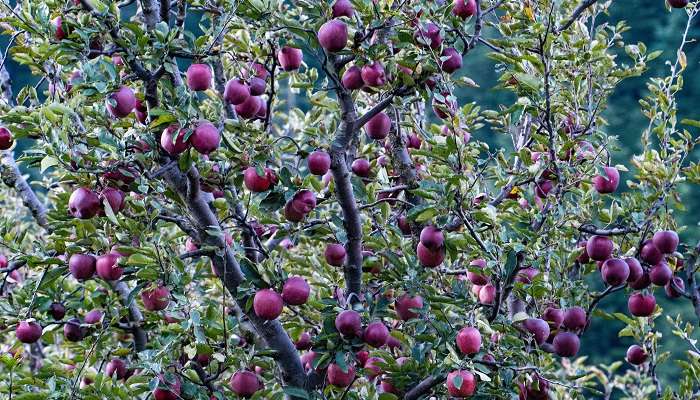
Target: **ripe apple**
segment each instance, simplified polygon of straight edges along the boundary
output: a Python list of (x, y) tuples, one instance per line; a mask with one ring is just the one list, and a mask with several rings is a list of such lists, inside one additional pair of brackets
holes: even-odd
[(638, 292), (631, 295), (628, 300), (628, 308), (631, 314), (638, 317), (647, 317), (652, 315), (655, 309), (656, 305), (656, 301), (654, 295), (652, 294), (645, 295), (639, 292)]
[(254, 372), (248, 371), (237, 371), (231, 378), (229, 384), (232, 391), (237, 395), (246, 398), (252, 397), (256, 392), (262, 388), (262, 385), (258, 377)]
[(85, 280), (90, 278), (94, 275), (96, 268), (96, 260), (94, 256), (85, 254), (73, 254), (70, 258), (68, 264), (69, 270), (72, 276), (76, 279), (81, 280)]
[(105, 280), (110, 281), (118, 280), (123, 274), (123, 269), (118, 264), (120, 256), (117, 254), (112, 252), (98, 257), (96, 261), (96, 271), (98, 276)]
[(587, 253), (591, 259), (598, 261), (603, 261), (607, 259), (611, 256), (613, 249), (613, 241), (609, 238), (605, 236), (594, 235), (589, 238), (586, 245), (586, 249)]
[(270, 189), (273, 185), (275, 183), (276, 177), (273, 170), (269, 168), (265, 167), (264, 169), (264, 176), (258, 175), (257, 167), (251, 166), (244, 171), (244, 183), (247, 189), (251, 191), (257, 193), (264, 192)]
[(443, 39), (441, 35), (440, 27), (435, 24), (431, 22), (427, 22), (423, 28), (419, 28), (414, 34), (414, 38), (418, 43), (422, 45), (426, 45), (433, 49), (439, 49), (442, 43)]
[(299, 337), (298, 340), (294, 343), (297, 350), (307, 350), (311, 348), (312, 344), (311, 337), (309, 333), (307, 332), (302, 332)]
[(547, 179), (542, 179), (535, 183), (535, 194), (540, 198), (546, 198), (549, 193), (553, 188), (554, 186), (552, 181)]
[(627, 263), (629, 270), (629, 274), (627, 282), (631, 283), (636, 281), (641, 278), (644, 272), (642, 266), (636, 258), (626, 258), (623, 260)]
[(418, 317), (419, 313), (412, 310), (419, 310), (423, 308), (423, 299), (420, 295), (411, 296), (407, 293), (405, 293), (398, 297), (395, 302), (395, 311), (398, 316), (401, 320), (406, 321)]
[(519, 393), (519, 400), (549, 400), (549, 382), (537, 375), (532, 376), (532, 382), (526, 385), (522, 383), (518, 383)]
[(411, 229), (410, 224), (407, 217), (405, 215), (401, 215), (397, 217), (397, 224), (400, 230), (403, 235), (408, 235), (412, 233)]
[(351, 166), (351, 169), (354, 174), (360, 177), (367, 178), (370, 174), (370, 164), (368, 160), (363, 158), (359, 158), (354, 160)]
[(661, 253), (668, 254), (675, 252), (679, 243), (679, 239), (678, 235), (675, 231), (669, 230), (656, 232), (653, 236), (653, 243)]
[(373, 87), (379, 87), (383, 86), (387, 83), (387, 79), (383, 65), (379, 61), (375, 61), (370, 64), (364, 65), (361, 70), (361, 77), (366, 86)]
[(481, 287), (479, 291), (478, 296), (480, 303), (487, 304), (494, 304), (496, 295), (496, 287), (489, 283)]
[[(490, 281), (489, 277), (483, 274), (467, 271), (467, 277), (472, 284), (481, 286), (485, 285)], [(476, 259), (471, 261), (469, 265), (470, 267), (474, 268), (474, 267), (482, 269), (486, 268), (487, 265), (485, 259)]]
[(332, 13), (334, 18), (338, 18), (342, 16), (345, 16), (349, 18), (352, 18), (354, 12), (354, 8), (352, 4), (349, 0), (336, 0), (332, 7)]
[(283, 286), (282, 293), (282, 298), (285, 303), (292, 305), (301, 305), (306, 303), (310, 294), (310, 287), (306, 280), (301, 277), (295, 276), (287, 279)]
[(657, 264), (650, 270), (649, 275), (651, 282), (658, 286), (663, 286), (669, 283), (673, 275), (673, 272), (670, 268), (666, 262), (662, 261)]
[(688, 4), (689, 1), (687, 0), (668, 0), (669, 5), (674, 8), (685, 8)]
[(439, 266), (444, 260), (445, 256), (445, 251), (441, 248), (436, 250), (432, 250), (425, 246), (419, 241), (416, 252), (418, 259), (421, 265), (425, 267), (432, 268)]
[(224, 100), (228, 103), (235, 105), (243, 104), (251, 95), (249, 86), (246, 83), (239, 79), (234, 78), (228, 81), (225, 87), (224, 92)]
[(291, 71), (299, 69), (302, 61), (302, 52), (300, 49), (286, 46), (279, 50), (277, 55), (278, 61), (282, 67), (286, 71)]
[(346, 255), (345, 247), (341, 244), (335, 244), (331, 243), (333, 244), (328, 244), (324, 252), (324, 256), (326, 261), (329, 265), (336, 266), (342, 266), (344, 263)]
[(534, 280), (537, 275), (539, 275), (539, 270), (533, 267), (529, 267), (519, 270), (515, 277), (515, 282), (520, 282), (524, 284), (531, 284)]
[(555, 337), (553, 342), (554, 348), (556, 354), (562, 357), (571, 357), (575, 356), (578, 352), (580, 344), (579, 338), (576, 334), (569, 332), (559, 332)]
[(624, 260), (615, 258), (612, 258), (605, 261), (601, 269), (601, 273), (604, 281), (611, 286), (617, 286), (627, 281), (630, 272), (628, 264)]
[(68, 204), (70, 214), (79, 219), (89, 219), (97, 215), (100, 209), (100, 201), (98, 195), (88, 188), (81, 187), (73, 191), (69, 199)]
[(199, 122), (189, 140), (194, 148), (201, 154), (207, 155), (216, 150), (219, 146), (221, 140), (219, 131), (211, 122), (204, 120)]
[(290, 201), (290, 208), (297, 213), (305, 215), (312, 211), (316, 206), (316, 196), (312, 191), (304, 189), (296, 192)]
[[(108, 203), (114, 214), (119, 213), (124, 207), (125, 198), (125, 194), (120, 190), (115, 188), (109, 187), (105, 187), (101, 192), (99, 196), (101, 204), (103, 206), (105, 201)], [(105, 215), (105, 211), (102, 207), (98, 213), (100, 215)]]
[(551, 330), (555, 330), (559, 328), (562, 324), (564, 319), (564, 311), (558, 308), (553, 306), (548, 306), (543, 313), (542, 318), (549, 323)]
[(111, 114), (116, 118), (122, 118), (128, 116), (134, 109), (136, 105), (136, 98), (132, 89), (126, 86), (121, 86), (118, 90), (110, 95), (107, 107)]
[[(460, 398), (467, 398), (474, 394), (476, 390), (476, 378), (472, 373), (464, 370), (459, 370), (448, 373), (446, 381), (449, 396)], [(457, 385), (457, 377), (461, 377), (461, 383)]]
[(593, 183), (595, 188), (598, 193), (602, 194), (613, 193), (617, 188), (619, 184), (619, 179), (620, 179), (618, 170), (614, 167), (605, 166), (604, 169), (605, 176), (599, 175), (593, 178)]
[(13, 137), (11, 132), (5, 127), (0, 127), (0, 150), (6, 150), (10, 149), (13, 143)]
[(267, 320), (274, 320), (282, 313), (283, 307), (283, 299), (279, 294), (272, 289), (261, 289), (256, 292), (253, 302), (253, 308), (256, 315), (261, 318)]
[(170, 301), (170, 293), (169, 289), (161, 284), (156, 286), (154, 285), (146, 288), (141, 291), (141, 298), (144, 304), (144, 308), (149, 311), (157, 311), (164, 310), (168, 305)]
[(573, 331), (581, 329), (585, 327), (587, 321), (587, 317), (586, 312), (583, 308), (578, 306), (575, 306), (565, 311), (563, 320), (563, 324), (564, 328), (568, 329)]
[(626, 358), (629, 363), (633, 365), (641, 365), (646, 361), (648, 356), (644, 349), (636, 344), (629, 347), (626, 353)]
[(342, 77), (341, 82), (343, 87), (349, 90), (355, 90), (360, 89), (364, 86), (364, 82), (362, 77), (361, 70), (359, 67), (353, 65), (347, 68)]
[(668, 282), (664, 287), (666, 295), (670, 298), (676, 298), (681, 297), (685, 290), (685, 285), (683, 280), (679, 276), (674, 276), (671, 281)]
[(444, 244), (444, 236), (441, 230), (432, 225), (426, 225), (422, 230), (420, 234), (420, 242), (426, 247), (432, 250), (436, 250), (442, 248)]
[(475, 15), (476, 11), (476, 4), (475, 0), (454, 0), (452, 12), (454, 15), (459, 17), (464, 20), (473, 15)]
[(188, 87), (193, 91), (204, 91), (209, 89), (211, 84), (212, 76), (212, 70), (208, 64), (195, 63), (190, 65), (187, 70), (186, 75), (186, 79)]
[(457, 346), (462, 353), (466, 355), (470, 355), (475, 354), (479, 352), (481, 347), (481, 335), (478, 329), (474, 327), (463, 327), (459, 332), (456, 337), (456, 342)]
[(384, 359), (377, 357), (369, 357), (363, 365), (364, 369), (366, 370), (366, 374), (368, 379), (372, 380), (383, 373), (382, 368), (377, 364), (387, 363)]
[(380, 321), (374, 321), (369, 324), (366, 328), (363, 335), (363, 340), (369, 345), (373, 347), (377, 348), (381, 347), (385, 345), (389, 336), (389, 331), (387, 327)]
[(258, 98), (260, 99), (260, 106), (254, 117), (258, 119), (263, 121), (266, 119), (267, 115), (267, 103), (262, 98)]
[(98, 309), (94, 309), (85, 314), (84, 321), (87, 324), (93, 325), (97, 324), (101, 322), (104, 316), (104, 312), (102, 310)]
[(58, 321), (63, 319), (66, 313), (66, 309), (64, 305), (62, 303), (54, 302), (49, 306), (49, 308), (48, 313), (52, 316), (54, 320)]
[(185, 140), (186, 133), (187, 133), (185, 129), (181, 129), (178, 124), (173, 124), (169, 126), (162, 132), (160, 140), (161, 147), (171, 156), (175, 156), (183, 152), (189, 148), (190, 144), (189, 139)]
[(249, 96), (245, 101), (235, 106), (235, 110), (238, 116), (244, 119), (252, 119), (256, 117), (263, 106), (264, 102), (259, 96)]
[(391, 120), (387, 114), (383, 112), (380, 112), (370, 119), (365, 126), (366, 131), (368, 136), (372, 139), (377, 140), (381, 140), (385, 139), (388, 135), (390, 131), (391, 127)]
[(181, 399), (180, 395), (181, 389), (181, 384), (178, 378), (173, 375), (169, 377), (160, 374), (159, 379), (158, 387), (154, 390), (153, 394), (155, 400), (176, 400)]
[(446, 97), (449, 95), (443, 95), (444, 99), (440, 99), (434, 96), (432, 106), (434, 112), (438, 118), (443, 119), (447, 119), (452, 117), (456, 113), (457, 105), (455, 101)]
[(309, 155), (307, 159), (307, 164), (310, 172), (314, 175), (321, 176), (325, 174), (329, 170), (331, 163), (331, 159), (330, 155), (326, 152), (322, 150), (316, 150)]
[(640, 253), (640, 256), (642, 260), (651, 265), (655, 265), (659, 263), (663, 260), (663, 255), (653, 242), (652, 240), (648, 240), (643, 243)]
[(61, 16), (58, 16), (52, 20), (52, 24), (54, 28), (54, 33), (55, 39), (59, 41), (65, 38), (66, 36), (65, 30), (64, 30)]
[(116, 374), (117, 379), (121, 379), (125, 378), (127, 373), (127, 369), (125, 361), (119, 358), (114, 358), (106, 365), (105, 372), (106, 376), (110, 377), (110, 378)]
[(536, 318), (527, 318), (523, 323), (523, 328), (533, 335), (535, 341), (538, 345), (542, 345), (546, 341), (550, 334), (550, 328), (548, 322), (542, 319)]
[(345, 310), (338, 314), (335, 320), (335, 326), (338, 331), (344, 336), (350, 337), (359, 336), (361, 333), (361, 318), (360, 314), (353, 310)]
[(23, 343), (33, 343), (37, 342), (40, 338), (42, 334), (43, 330), (41, 326), (36, 322), (32, 320), (26, 321), (20, 321), (15, 331), (17, 339)]
[(356, 372), (355, 367), (351, 364), (347, 364), (347, 369), (345, 372), (337, 363), (332, 363), (328, 366), (327, 375), (327, 379), (329, 384), (340, 388), (344, 388), (350, 386), (355, 379)]
[(647, 288), (651, 283), (650, 276), (648, 272), (646, 271), (642, 271), (642, 275), (636, 280), (634, 281), (630, 281), (629, 284), (630, 288), (637, 290), (641, 290)]
[(81, 326), (80, 320), (76, 318), (71, 318), (73, 319), (68, 320), (63, 329), (64, 335), (66, 339), (71, 342), (78, 342), (82, 340), (85, 336), (87, 334), (87, 330)]
[(249, 78), (248, 82), (249, 92), (251, 96), (259, 96), (265, 93), (266, 87), (266, 83), (265, 79), (257, 76)]
[(444, 49), (441, 55), (441, 59), (445, 57), (450, 57), (441, 62), (441, 68), (444, 72), (448, 73), (452, 73), (456, 71), (462, 67), (462, 54), (454, 48), (451, 47)]
[(337, 52), (342, 50), (346, 46), (348, 38), (348, 29), (346, 24), (339, 19), (333, 19), (320, 26), (317, 37), (321, 46), (328, 52)]

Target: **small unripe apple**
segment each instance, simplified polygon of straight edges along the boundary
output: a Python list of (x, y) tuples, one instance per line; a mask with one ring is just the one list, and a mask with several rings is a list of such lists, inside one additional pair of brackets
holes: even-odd
[(141, 291), (141, 298), (144, 304), (145, 309), (149, 311), (157, 311), (164, 310), (168, 305), (170, 301), (170, 292), (168, 288), (162, 285), (154, 286), (156, 285), (146, 288)]
[(201, 154), (207, 155), (216, 150), (219, 146), (221, 140), (219, 131), (213, 124), (208, 121), (200, 121), (189, 139), (193, 147)]
[(97, 215), (100, 209), (100, 201), (98, 195), (88, 188), (82, 187), (75, 190), (71, 195), (68, 202), (68, 207), (71, 214), (75, 217), (81, 219), (89, 219)]
[(370, 119), (365, 126), (365, 129), (369, 137), (375, 140), (381, 140), (385, 139), (388, 135), (390, 131), (391, 127), (391, 120), (387, 114), (383, 112), (380, 112)]
[(466, 355), (470, 355), (475, 354), (479, 352), (481, 347), (481, 335), (478, 329), (474, 327), (463, 327), (459, 332), (456, 337), (456, 342), (457, 346), (462, 353)]
[(354, 174), (360, 177), (367, 178), (370, 174), (370, 164), (368, 160), (363, 158), (355, 159), (351, 165), (351, 169)]
[(4, 127), (0, 127), (0, 150), (6, 150), (10, 149), (13, 143), (13, 138), (12, 134), (8, 129)]
[(680, 298), (685, 291), (685, 285), (683, 280), (679, 276), (674, 276), (671, 281), (664, 286), (665, 291), (666, 295), (670, 298)]
[[(487, 284), (490, 279), (486, 275), (469, 271), (467, 273), (467, 277), (472, 284), (482, 286)], [(487, 265), (485, 259), (476, 259), (471, 261), (469, 265), (470, 267), (474, 268), (474, 267), (482, 269), (486, 268)]]
[(62, 303), (54, 302), (49, 306), (48, 314), (49, 313), (53, 318), (53, 319), (58, 321), (63, 319), (66, 313), (66, 309), (64, 305)]
[(52, 24), (54, 28), (55, 36), (56, 40), (61, 40), (65, 38), (66, 34), (64, 29), (63, 28), (62, 18), (63, 17), (59, 16), (52, 20)]
[(630, 272), (628, 264), (624, 260), (615, 258), (612, 258), (605, 261), (601, 269), (601, 273), (604, 281), (611, 286), (617, 286), (627, 281)]
[(347, 25), (342, 21), (338, 19), (332, 19), (322, 25), (319, 29), (317, 37), (322, 48), (330, 52), (337, 52), (345, 48), (348, 38), (348, 32)]
[(261, 389), (262, 385), (257, 375), (250, 371), (237, 371), (231, 378), (229, 384), (232, 391), (237, 395), (246, 398), (252, 397), (257, 391)]
[(636, 258), (626, 258), (623, 260), (627, 263), (629, 270), (629, 274), (627, 282), (631, 283), (636, 281), (641, 278), (644, 272), (642, 266)]
[(117, 379), (122, 379), (126, 377), (127, 372), (127, 368), (126, 364), (124, 360), (117, 358), (113, 358), (115, 359), (110, 360), (106, 366), (105, 371), (106, 376), (111, 377), (116, 374)]
[(101, 322), (104, 316), (104, 312), (102, 310), (98, 309), (94, 309), (85, 314), (84, 321), (87, 324), (93, 325), (97, 324)]
[(336, 0), (332, 7), (332, 13), (334, 18), (338, 18), (342, 16), (345, 16), (349, 18), (352, 18), (354, 12), (354, 8), (352, 4), (349, 0)]
[(244, 119), (252, 119), (256, 117), (263, 106), (265, 102), (258, 96), (249, 96), (245, 101), (235, 106), (235, 110), (238, 116)]
[(577, 330), (581, 329), (585, 327), (587, 321), (587, 317), (586, 312), (582, 307), (576, 306), (565, 311), (564, 318), (562, 323), (565, 328), (571, 330)]
[(173, 124), (169, 126), (162, 132), (160, 140), (161, 147), (171, 156), (175, 156), (183, 152), (189, 148), (190, 144), (189, 139), (185, 141), (186, 130), (180, 128), (179, 124)]
[(419, 316), (418, 312), (411, 310), (418, 310), (423, 308), (423, 299), (420, 295), (411, 296), (407, 293), (405, 293), (398, 297), (395, 302), (395, 311), (398, 316), (401, 320), (406, 321), (410, 320)]
[(277, 55), (279, 63), (285, 71), (291, 71), (299, 69), (302, 61), (302, 51), (299, 49), (287, 46), (280, 49)]
[(450, 57), (441, 62), (441, 68), (444, 72), (451, 73), (455, 72), (462, 67), (462, 55), (455, 48), (450, 47), (445, 49), (444, 49), (441, 55), (441, 59), (445, 57)]
[(639, 292), (631, 295), (628, 300), (628, 308), (631, 314), (638, 317), (647, 317), (652, 315), (654, 311), (656, 306), (656, 302), (655, 298), (653, 294), (645, 295)]
[(326, 152), (322, 150), (316, 150), (309, 155), (307, 159), (307, 164), (310, 172), (315, 175), (320, 176), (324, 175), (329, 170), (331, 163), (331, 159), (330, 155)]
[(154, 390), (153, 395), (155, 400), (176, 400), (181, 399), (180, 395), (181, 389), (181, 384), (178, 377), (174, 376), (172, 378), (168, 378), (162, 375), (159, 378), (158, 387)]
[(342, 266), (344, 263), (346, 255), (345, 247), (341, 244), (328, 244), (324, 252), (324, 256), (326, 261), (329, 265), (336, 266)]
[(383, 359), (378, 357), (371, 357), (362, 365), (367, 372), (366, 373), (368, 379), (372, 380), (383, 373), (382, 368), (378, 364), (387, 362)]
[(454, 0), (452, 12), (454, 15), (459, 17), (464, 20), (473, 15), (475, 15), (476, 11), (476, 4), (475, 0)]
[(496, 295), (496, 288), (490, 283), (483, 286), (479, 291), (478, 296), (480, 303), (487, 304), (494, 304)]
[(669, 5), (674, 8), (684, 8), (688, 5), (689, 1), (687, 0), (668, 0)]
[(261, 289), (256, 292), (253, 302), (254, 313), (259, 317), (266, 320), (274, 320), (282, 313), (283, 307), (283, 299), (278, 293), (271, 289)]
[(653, 236), (653, 243), (661, 253), (668, 254), (675, 252), (679, 243), (679, 239), (678, 235), (675, 231), (669, 230), (656, 232)]
[(249, 86), (246, 83), (239, 79), (234, 78), (228, 81), (225, 87), (224, 93), (224, 97), (225, 101), (229, 103), (234, 105), (238, 105), (244, 103), (251, 95)]
[(649, 275), (651, 282), (658, 286), (663, 286), (669, 283), (673, 275), (673, 272), (670, 268), (666, 262), (662, 261), (655, 265), (650, 271)]
[(435, 24), (431, 22), (427, 22), (423, 28), (419, 28), (414, 34), (414, 38), (418, 43), (422, 45), (426, 45), (433, 49), (439, 49), (442, 43), (443, 39), (440, 31), (440, 27)]
[(420, 234), (420, 242), (426, 247), (432, 250), (434, 250), (442, 248), (444, 244), (444, 236), (441, 230), (432, 225), (426, 225), (422, 230)]
[(575, 356), (578, 352), (580, 344), (579, 338), (576, 334), (569, 332), (559, 332), (555, 337), (553, 341), (554, 349), (556, 354), (562, 357), (571, 357)]
[(311, 337), (309, 333), (307, 332), (302, 332), (299, 337), (297, 341), (294, 344), (296, 349), (299, 350), (307, 350), (311, 348), (312, 344)]
[(33, 343), (37, 342), (40, 338), (42, 334), (43, 330), (41, 326), (37, 323), (33, 321), (20, 321), (15, 331), (17, 339), (23, 343)]
[(338, 314), (335, 320), (335, 326), (338, 331), (344, 336), (350, 337), (359, 336), (361, 333), (361, 319), (360, 314), (353, 310), (345, 310)]
[(523, 323), (523, 328), (527, 330), (534, 337), (535, 341), (538, 345), (542, 345), (546, 341), (550, 334), (550, 329), (549, 324), (545, 320), (537, 318), (527, 318)]
[(629, 347), (626, 353), (626, 358), (629, 363), (633, 365), (641, 365), (646, 361), (648, 356), (644, 349), (636, 344)]
[(363, 340), (369, 345), (373, 347), (377, 348), (381, 347), (385, 345), (389, 336), (389, 332), (387, 327), (380, 321), (374, 321), (369, 324), (365, 330), (363, 336)]
[(560, 309), (553, 306), (548, 306), (543, 313), (542, 318), (549, 323), (551, 329), (554, 330), (558, 329), (562, 325), (564, 318), (564, 311)]
[(383, 86), (387, 83), (387, 79), (383, 65), (379, 62), (375, 61), (370, 64), (364, 65), (361, 70), (361, 77), (363, 81), (367, 86), (374, 87), (379, 87)]
[(353, 65), (347, 68), (342, 77), (341, 82), (343, 87), (349, 90), (355, 90), (360, 89), (364, 86), (364, 82), (362, 77), (361, 70), (359, 67)]
[(605, 236), (594, 235), (589, 238), (586, 245), (586, 249), (587, 253), (591, 259), (598, 261), (603, 261), (607, 259), (611, 256), (613, 249), (613, 241), (609, 238)]
[(432, 250), (425, 246), (419, 242), (417, 246), (416, 254), (420, 263), (423, 267), (433, 268), (439, 266), (443, 262), (445, 257), (445, 253), (444, 249)]
[(204, 91), (209, 89), (211, 84), (212, 76), (212, 70), (208, 64), (191, 64), (188, 68), (186, 74), (186, 79), (188, 87), (193, 91)]
[(114, 253), (109, 253), (98, 257), (96, 261), (96, 271), (98, 276), (105, 280), (110, 281), (118, 280), (122, 276), (123, 272), (123, 268), (118, 265), (119, 255)]
[[(472, 373), (464, 370), (459, 370), (457, 371), (452, 371), (447, 375), (446, 382), (447, 389), (450, 396), (460, 398), (467, 398), (474, 394), (476, 390), (476, 378)], [(461, 382), (459, 385), (456, 377), (461, 377)]]
[(115, 92), (110, 95), (110, 99), (107, 104), (107, 107), (111, 114), (116, 118), (122, 118), (128, 116), (134, 109), (136, 105), (136, 98), (132, 89), (126, 86), (122, 86)]
[(282, 297), (285, 303), (292, 305), (301, 305), (306, 303), (310, 294), (310, 287), (306, 280), (301, 277), (295, 276), (287, 279), (283, 286)]
[(331, 363), (328, 367), (327, 374), (327, 379), (329, 384), (340, 388), (344, 388), (350, 386), (354, 380), (356, 374), (355, 367), (351, 364), (346, 365), (348, 371), (344, 371), (339, 365), (335, 363)]
[(273, 185), (276, 178), (273, 171), (269, 168), (265, 167), (264, 169), (264, 176), (258, 175), (257, 167), (251, 166), (244, 171), (244, 183), (247, 189), (253, 192), (259, 193), (264, 192), (270, 189)]
[(661, 252), (651, 240), (647, 240), (642, 246), (640, 253), (641, 259), (647, 263), (653, 265), (657, 264), (663, 260), (663, 255)]
[(71, 274), (74, 278), (79, 280), (83, 280), (91, 278), (94, 274), (96, 269), (96, 259), (92, 255), (82, 254), (73, 254), (70, 258), (68, 264), (69, 270)]
[(620, 179), (618, 170), (614, 167), (604, 167), (604, 172), (605, 176), (599, 175), (593, 178), (593, 183), (595, 188), (597, 192), (602, 194), (613, 193), (617, 188), (619, 184), (619, 179)]
[(78, 342), (82, 340), (85, 336), (87, 334), (87, 330), (81, 326), (80, 320), (76, 318), (72, 318), (64, 325), (63, 329), (64, 335), (67, 340), (71, 342)]

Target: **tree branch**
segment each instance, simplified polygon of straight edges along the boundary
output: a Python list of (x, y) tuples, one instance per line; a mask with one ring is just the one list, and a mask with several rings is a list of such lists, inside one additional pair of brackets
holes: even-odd
[(432, 390), (436, 386), (442, 383), (446, 379), (446, 375), (445, 373), (434, 376), (430, 376), (424, 379), (411, 389), (406, 394), (403, 399), (406, 400), (417, 400)]
[(554, 32), (556, 34), (560, 33), (565, 30), (569, 28), (581, 15), (585, 11), (590, 7), (594, 5), (598, 0), (585, 0), (576, 8), (570, 18), (561, 26), (555, 29)]

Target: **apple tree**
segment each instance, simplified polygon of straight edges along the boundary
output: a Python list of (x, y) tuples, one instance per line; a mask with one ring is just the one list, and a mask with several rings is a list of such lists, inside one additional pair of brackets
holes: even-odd
[[(649, 127), (638, 133), (643, 151), (627, 161), (616, 158), (618, 144), (603, 115), (612, 92), (626, 78), (640, 76), (662, 55), (626, 36), (627, 23), (604, 18), (613, 1), (578, 0), (333, 1), (279, 0), (3, 0), (0, 23), (8, 44), (2, 53), (0, 132), (2, 171), (0, 235), (1, 394), (9, 399), (426, 399), (430, 398), (549, 399), (628, 398), (692, 399), (700, 393), (700, 363), (693, 325), (655, 304), (658, 295), (692, 306), (700, 319), (700, 285), (696, 280), (700, 247), (680, 241), (674, 211), (682, 206), (688, 185), (700, 183), (700, 166), (691, 160), (700, 122), (676, 112), (688, 61), (684, 52), (700, 3), (683, 0), (657, 0), (660, 13), (682, 13), (688, 20), (675, 54), (665, 54), (668, 75), (648, 78), (648, 93), (639, 103)], [(616, 319), (626, 324), (619, 334), (637, 342), (612, 365), (590, 365), (581, 353), (607, 350), (579, 348), (593, 318)], [(500, 79), (495, 91), (507, 92), (509, 101), (489, 110), (462, 94), (481, 82), (465, 65), (477, 54), (488, 54)], [(687, 348), (687, 357), (675, 361), (659, 349), (661, 325), (671, 326)], [(628, 308), (609, 315), (597, 307), (616, 291), (628, 295)], [(19, 88), (4, 68), (10, 58), (36, 80)], [(660, 379), (657, 368), (673, 361), (683, 366), (683, 375), (673, 382)]]

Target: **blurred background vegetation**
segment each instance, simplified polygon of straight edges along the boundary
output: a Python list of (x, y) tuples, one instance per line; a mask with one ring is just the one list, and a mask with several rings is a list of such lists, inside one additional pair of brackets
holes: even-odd
[[(611, 96), (608, 106), (603, 115), (608, 124), (600, 129), (617, 138), (621, 150), (615, 154), (614, 164), (630, 165), (629, 159), (640, 151), (640, 136), (649, 121), (641, 114), (638, 102), (647, 92), (646, 83), (650, 77), (659, 77), (667, 75), (670, 69), (665, 60), (675, 60), (676, 53), (687, 18), (684, 11), (678, 10), (668, 13), (663, 0), (614, 0), (610, 13), (604, 20), (599, 19), (597, 23), (626, 21), (630, 28), (623, 36), (627, 44), (645, 43), (649, 51), (662, 50), (663, 54), (648, 66), (648, 70), (644, 75), (624, 81)], [(499, 105), (512, 103), (514, 99), (512, 92), (498, 89), (498, 75), (494, 68), (494, 61), (487, 57), (490, 50), (483, 46), (479, 46), (466, 57), (461, 73), (473, 79), (480, 87), (461, 89), (458, 95), (461, 105), (473, 101), (483, 109), (497, 109)], [(607, 364), (624, 359), (627, 347), (632, 344), (632, 338), (618, 338), (618, 332), (624, 325), (619, 321), (594, 318), (588, 332), (582, 339), (582, 353), (589, 357), (589, 362)], [(695, 78), (700, 74), (700, 47), (696, 42), (686, 46), (688, 67), (684, 74), (685, 86), (679, 97), (679, 117), (700, 120), (700, 79)], [(700, 189), (691, 185), (682, 186), (685, 210), (678, 210), (677, 223), (685, 228), (680, 237), (687, 245), (694, 246), (700, 239), (700, 231), (697, 210), (700, 205)], [(697, 323), (690, 301), (684, 299), (668, 300), (661, 289), (656, 289), (657, 302), (673, 316), (680, 313), (685, 320)], [(672, 352), (671, 360), (687, 350), (687, 345), (671, 334), (671, 326), (661, 317), (657, 327), (665, 336), (660, 350)], [(8, 59), (6, 66), (12, 76), (15, 93), (24, 86), (37, 84), (37, 80), (14, 62)], [(622, 291), (605, 298), (599, 309), (608, 312), (627, 312), (627, 295)], [(504, 147), (508, 141), (504, 136), (498, 136), (485, 127), (472, 135), (476, 139), (486, 141), (491, 147)], [(670, 360), (657, 369), (664, 381), (674, 382), (680, 373), (680, 367)], [(700, 20), (694, 22), (688, 38), (700, 39)], [(597, 275), (590, 278), (591, 288), (603, 290)], [(189, 15), (189, 29), (196, 29), (198, 15)], [(304, 108), (309, 108), (303, 98), (296, 98), (295, 105)], [(624, 49), (620, 48), (618, 62), (625, 62)], [(0, 36), (3, 50), (7, 44), (8, 36)], [(622, 181), (633, 178), (631, 173), (623, 173)], [(314, 59), (305, 57), (307, 64), (315, 66)], [(698, 158), (696, 153), (690, 160), (697, 162)], [(280, 96), (287, 96), (283, 87)], [(488, 28), (483, 36), (489, 38)], [(134, 10), (126, 10), (129, 15)]]

